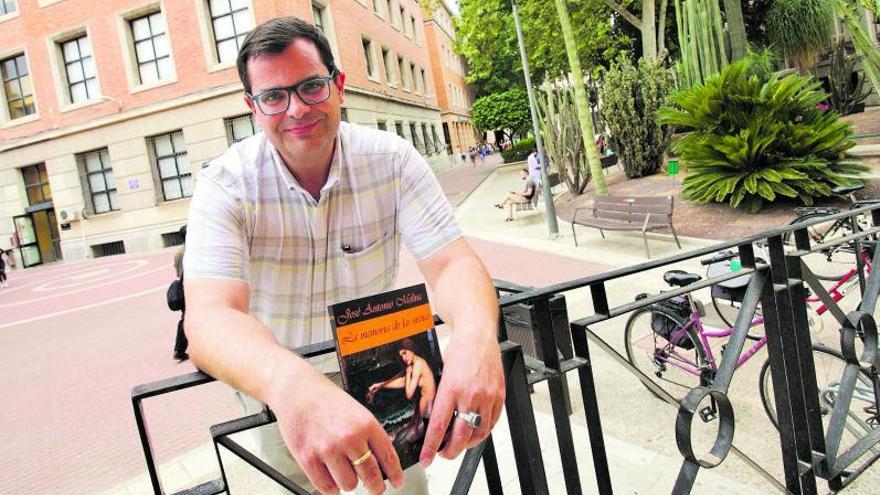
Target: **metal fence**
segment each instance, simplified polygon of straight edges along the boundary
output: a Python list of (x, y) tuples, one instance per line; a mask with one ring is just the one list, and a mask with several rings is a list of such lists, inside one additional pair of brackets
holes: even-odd
[[(690, 493), (700, 472), (721, 465), (732, 452), (780, 492), (816, 494), (823, 479), (833, 492), (844, 488), (866, 471), (880, 456), (880, 428), (866, 428), (854, 444), (841, 448), (853, 397), (868, 380), (872, 404), (865, 411), (877, 419), (878, 370), (877, 333), (874, 313), (880, 288), (880, 270), (870, 270), (880, 251), (873, 248), (880, 226), (880, 205), (872, 205), (674, 256), (534, 290), (505, 283), (497, 283), (502, 314), (499, 333), (507, 382), (506, 408), (520, 491), (529, 494), (549, 494), (548, 484), (529, 386), (547, 381), (566, 492), (573, 495), (585, 492), (575, 451), (576, 443), (589, 442), (597, 485), (585, 491), (613, 494), (601, 417), (602, 407), (597, 401), (594, 373), (610, 373), (617, 370), (595, 369), (590, 347), (597, 346), (634, 374), (657, 395), (679, 409), (673, 430), (682, 462), (672, 493)], [(738, 314), (715, 371), (700, 373), (700, 384), (678, 399), (628, 362), (627, 358), (594, 329), (602, 322), (745, 275), (750, 277)], [(779, 480), (734, 446), (735, 410), (727, 394), (755, 316), (760, 312), (766, 336), (784, 479)], [(637, 281), (646, 271), (677, 267), (681, 262), (736, 249), (743, 269), (707, 278), (671, 290), (611, 306), (606, 288), (609, 281)], [(813, 362), (806, 301), (808, 288), (828, 309), (839, 326), (840, 343), (837, 351), (846, 363), (833, 391), (821, 397)], [(228, 485), (222, 466), (221, 446), (295, 493), (306, 493), (230, 438), (232, 434), (274, 421), (270, 410), (210, 428), (221, 469), (218, 479), (179, 493), (196, 494), (221, 493)], [(856, 309), (845, 314), (817, 278), (804, 258), (844, 247), (853, 253), (853, 264), (862, 298)], [(154, 492), (163, 494), (143, 411), (143, 402), (148, 398), (213, 381), (207, 375), (196, 373), (134, 388), (131, 398)], [(467, 493), (482, 462), (491, 495), (504, 493), (491, 436), (486, 442), (466, 453), (451, 493)], [(580, 288), (588, 288), (592, 311), (588, 316), (569, 322), (569, 333), (559, 332), (560, 296)], [(574, 438), (566, 374), (577, 371), (588, 438)], [(692, 424), (696, 419), (718, 421), (718, 433), (707, 454), (696, 454), (691, 436)], [(838, 219), (849, 223), (852, 233), (817, 245), (811, 237), (812, 228)], [(508, 332), (510, 308), (527, 305), (533, 341), (522, 335), (522, 328)], [(332, 342), (300, 349), (304, 357), (334, 351)], [(861, 253), (872, 253), (866, 262)]]

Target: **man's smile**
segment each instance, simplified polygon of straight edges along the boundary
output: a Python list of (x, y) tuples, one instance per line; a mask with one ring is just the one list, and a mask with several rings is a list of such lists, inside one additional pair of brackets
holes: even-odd
[(289, 133), (295, 135), (302, 135), (307, 134), (313, 130), (318, 124), (322, 120), (318, 119), (313, 122), (295, 125), (284, 129), (284, 133)]

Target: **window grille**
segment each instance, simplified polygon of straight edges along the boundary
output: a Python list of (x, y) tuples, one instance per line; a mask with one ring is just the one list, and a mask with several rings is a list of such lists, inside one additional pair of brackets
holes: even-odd
[(153, 156), (155, 166), (158, 171), (164, 200), (172, 200), (192, 196), (193, 183), (182, 131), (178, 131), (148, 138)]
[(120, 210), (116, 185), (113, 177), (108, 150), (103, 149), (77, 155), (77, 159), (80, 168), (83, 172), (86, 179), (92, 211), (96, 214)]

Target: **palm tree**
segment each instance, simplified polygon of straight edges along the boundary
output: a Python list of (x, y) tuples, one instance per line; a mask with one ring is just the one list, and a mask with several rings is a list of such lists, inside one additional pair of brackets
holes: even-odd
[(596, 146), (591, 113), (583, 79), (583, 73), (578, 56), (566, 0), (555, 0), (557, 11), (560, 21), (567, 54), (573, 80), (575, 95), (575, 101), (588, 162), (597, 195), (608, 195), (607, 188), (602, 171), (599, 153)]

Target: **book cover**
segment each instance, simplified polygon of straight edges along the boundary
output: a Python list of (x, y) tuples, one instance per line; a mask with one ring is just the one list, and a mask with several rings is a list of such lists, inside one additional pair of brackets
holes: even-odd
[(361, 404), (373, 413), (388, 435), (400, 459), (401, 467), (405, 469), (418, 462), (433, 403), (442, 373), (442, 360), (425, 285), (418, 285), (332, 305), (328, 308), (337, 346), (337, 350), (344, 389)]

